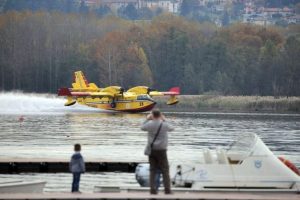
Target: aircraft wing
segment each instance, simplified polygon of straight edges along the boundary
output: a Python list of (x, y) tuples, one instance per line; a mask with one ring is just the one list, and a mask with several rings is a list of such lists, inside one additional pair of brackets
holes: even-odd
[(112, 98), (118, 95), (112, 93), (106, 92), (92, 92), (91, 95), (93, 97), (107, 97)]
[(58, 96), (67, 96), (84, 97), (89, 97), (87, 96), (96, 97), (107, 97), (112, 98), (116, 95), (114, 93), (106, 92), (88, 92), (72, 91), (72, 89), (66, 88), (60, 88), (58, 92)]
[(149, 92), (149, 95), (152, 96), (161, 96), (165, 95), (161, 92), (157, 91), (153, 91)]
[(180, 88), (178, 87), (174, 87), (172, 88), (168, 91), (164, 92), (154, 91), (152, 91), (148, 94), (151, 96), (162, 96), (166, 95), (175, 96), (180, 94)]

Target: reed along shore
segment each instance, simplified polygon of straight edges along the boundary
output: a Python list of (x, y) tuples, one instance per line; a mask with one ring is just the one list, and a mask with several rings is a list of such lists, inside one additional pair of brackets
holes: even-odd
[(197, 111), (228, 112), (265, 112), (288, 113), (300, 113), (300, 97), (283, 97), (261, 96), (231, 96), (209, 95), (180, 95), (178, 104), (173, 106), (169, 106), (165, 103), (169, 97), (163, 97), (155, 98), (158, 104), (157, 107), (163, 110), (168, 111)]

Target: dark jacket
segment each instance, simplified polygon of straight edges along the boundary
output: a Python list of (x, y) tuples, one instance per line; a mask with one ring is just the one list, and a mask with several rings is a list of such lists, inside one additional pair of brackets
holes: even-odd
[(84, 173), (85, 171), (85, 164), (83, 158), (79, 152), (76, 152), (72, 155), (71, 160), (69, 164), (69, 168), (72, 173)]

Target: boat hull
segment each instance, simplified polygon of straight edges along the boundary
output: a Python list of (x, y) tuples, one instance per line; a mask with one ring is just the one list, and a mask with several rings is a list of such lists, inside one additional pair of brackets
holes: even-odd
[(25, 182), (21, 181), (17, 182), (17, 181), (15, 182), (1, 183), (0, 186), (0, 193), (42, 193), (46, 183), (45, 181), (37, 181)]
[[(230, 190), (267, 190), (300, 190), (300, 176), (293, 171), (274, 155), (256, 134), (237, 140), (238, 142), (228, 150), (217, 148), (215, 150), (203, 149), (200, 155), (197, 164), (193, 163), (176, 163), (174, 162), (170, 164), (170, 176), (174, 187), (183, 187), (195, 190), (209, 190), (213, 189)], [(149, 166), (148, 162), (143, 164), (139, 164), (136, 169), (136, 178), (139, 184), (143, 187), (149, 187)]]
[(146, 112), (152, 110), (156, 103), (155, 101), (145, 100), (116, 100), (115, 102), (111, 102), (107, 97), (107, 99), (103, 98), (101, 100), (96, 98), (78, 98), (77, 101), (79, 104), (84, 105), (95, 108), (107, 110), (123, 112), (129, 112), (133, 113), (142, 112)]

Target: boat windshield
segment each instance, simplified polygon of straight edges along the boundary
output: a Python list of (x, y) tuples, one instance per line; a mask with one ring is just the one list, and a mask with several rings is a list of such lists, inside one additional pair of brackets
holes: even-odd
[(251, 154), (254, 149), (254, 146), (256, 143), (257, 136), (254, 134), (243, 134), (239, 136), (238, 136), (234, 142), (230, 145), (229, 144), (229, 149), (227, 150), (227, 154), (236, 154), (243, 155), (244, 158)]

